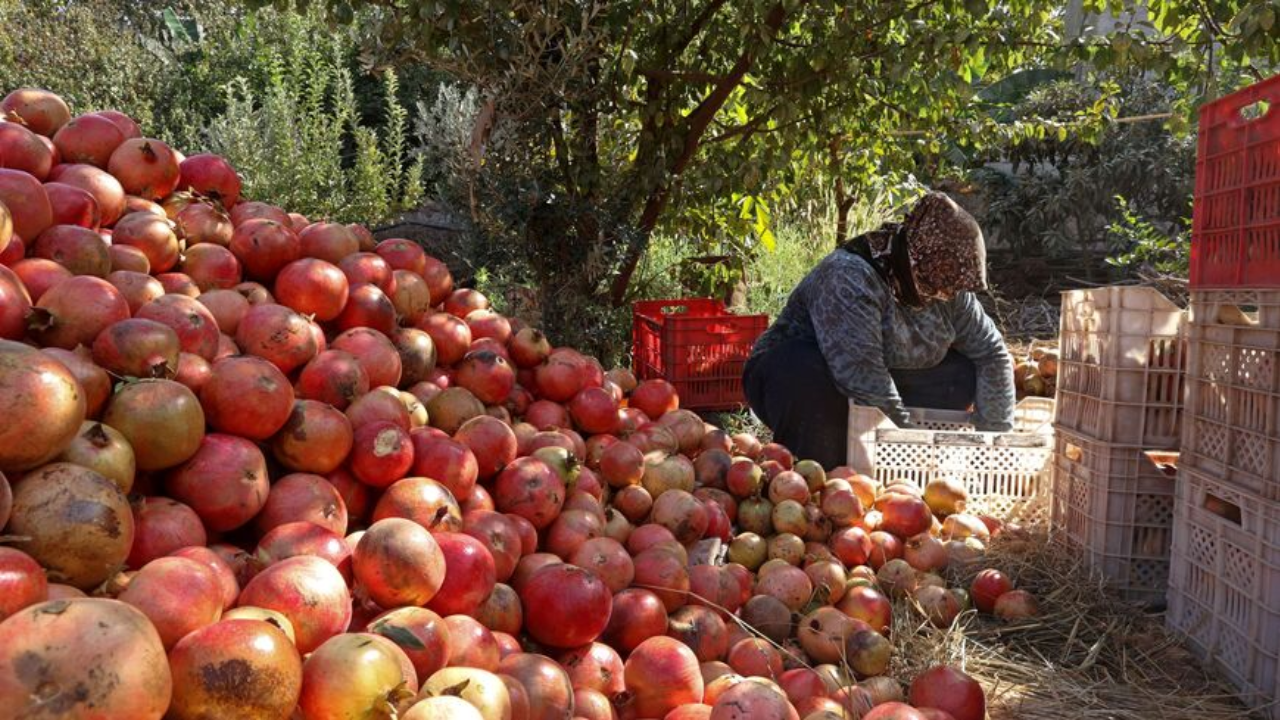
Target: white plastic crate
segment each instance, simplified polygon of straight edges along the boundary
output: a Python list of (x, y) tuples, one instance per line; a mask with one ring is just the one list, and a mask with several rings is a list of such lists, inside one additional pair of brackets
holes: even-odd
[(1176, 448), (1179, 440), (1186, 347), (1186, 312), (1153, 288), (1137, 286), (1113, 286), (1069, 291), (1062, 293), (1057, 424), (1098, 441), (1154, 448)]
[(1175, 514), (1167, 619), (1168, 627), (1186, 636), (1191, 650), (1220, 669), (1239, 688), (1245, 701), (1263, 709), (1263, 717), (1280, 720), (1280, 503), (1271, 502), (1243, 489), (1232, 487), (1188, 468), (1180, 467)]
[(1053, 400), (1046, 398), (1026, 398), (1016, 406), (1014, 431), (1004, 433), (976, 431), (969, 422), (967, 412), (909, 409), (914, 427), (901, 429), (878, 409), (850, 404), (847, 465), (884, 483), (907, 480), (922, 488), (939, 477), (954, 477), (963, 481), (969, 494), (969, 511), (1030, 523), (1048, 523), (1049, 462), (1053, 445), (1052, 432)]

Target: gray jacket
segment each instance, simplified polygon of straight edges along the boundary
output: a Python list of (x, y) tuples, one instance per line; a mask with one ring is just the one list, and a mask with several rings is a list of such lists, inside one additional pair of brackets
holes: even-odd
[(787, 340), (808, 340), (818, 344), (839, 390), (859, 404), (878, 407), (902, 427), (908, 424), (908, 415), (888, 369), (925, 369), (939, 364), (951, 347), (976, 363), (978, 379), (973, 423), (981, 430), (1005, 431), (1012, 428), (1014, 400), (1012, 362), (1003, 338), (972, 292), (961, 292), (947, 302), (931, 302), (916, 310), (896, 302), (892, 288), (866, 259), (839, 248), (822, 260), (794, 289), (780, 315), (754, 346), (752, 356), (760, 355)]

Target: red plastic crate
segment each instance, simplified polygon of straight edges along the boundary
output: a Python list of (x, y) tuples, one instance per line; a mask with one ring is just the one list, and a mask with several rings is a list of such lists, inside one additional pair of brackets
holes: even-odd
[(663, 378), (674, 385), (679, 393), (681, 407), (696, 410), (728, 410), (745, 405), (742, 383), (742, 372), (754, 342), (768, 326), (768, 315), (737, 315), (728, 313), (722, 302), (711, 298), (639, 301), (633, 305), (633, 369), (639, 379)]
[[(1280, 287), (1280, 75), (1202, 106), (1199, 129), (1190, 274), (1190, 285), (1197, 289), (1245, 287)], [(1241, 112), (1262, 102), (1269, 103), (1269, 111), (1258, 117), (1247, 117)]]

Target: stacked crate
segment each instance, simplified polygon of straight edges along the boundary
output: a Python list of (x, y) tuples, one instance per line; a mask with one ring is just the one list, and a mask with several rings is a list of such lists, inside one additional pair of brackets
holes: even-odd
[[(1188, 402), (1185, 410), (1167, 619), (1170, 628), (1186, 635), (1191, 649), (1222, 671), (1265, 716), (1280, 720), (1280, 225), (1280, 76), (1201, 108), (1192, 251), (1188, 365)], [(1260, 100), (1270, 103), (1269, 113), (1248, 113)]]
[(1180, 430), (1185, 350), (1184, 311), (1153, 288), (1116, 286), (1070, 291), (1063, 294), (1051, 514), (1053, 537), (1100, 574), (1126, 599), (1157, 605), (1163, 603), (1168, 582), (1175, 487), (1175, 479), (1147, 458), (1147, 450), (1176, 450)]

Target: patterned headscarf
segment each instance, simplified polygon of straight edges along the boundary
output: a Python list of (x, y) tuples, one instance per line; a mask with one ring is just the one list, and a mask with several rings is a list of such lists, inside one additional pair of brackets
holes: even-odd
[(907, 216), (903, 224), (914, 283), (920, 297), (954, 296), (958, 292), (979, 290), (987, 288), (986, 259), (983, 234), (976, 220), (944, 193), (930, 192), (920, 199)]

